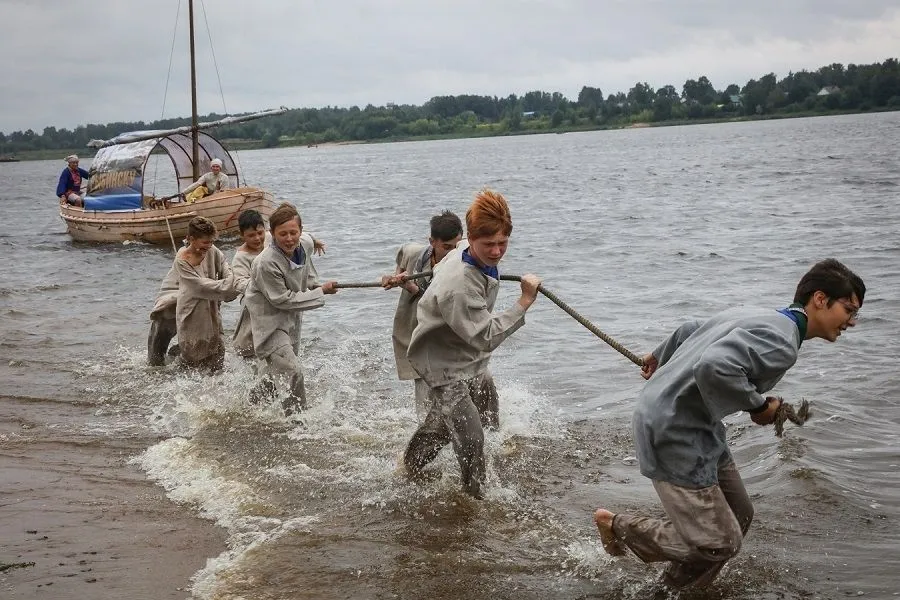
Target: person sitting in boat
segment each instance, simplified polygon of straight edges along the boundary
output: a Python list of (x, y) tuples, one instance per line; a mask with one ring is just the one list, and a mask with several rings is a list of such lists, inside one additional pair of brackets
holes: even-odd
[(75, 206), (83, 207), (83, 197), (81, 194), (81, 187), (82, 179), (89, 179), (91, 176), (89, 172), (79, 167), (79, 157), (73, 154), (66, 157), (67, 167), (60, 175), (56, 193), (60, 200), (61, 204), (66, 203)]
[(210, 161), (210, 167), (211, 171), (204, 174), (195, 182), (186, 188), (182, 193), (186, 201), (193, 202), (198, 199), (226, 189), (231, 188), (228, 176), (221, 171), (223, 164), (220, 159), (215, 158)]

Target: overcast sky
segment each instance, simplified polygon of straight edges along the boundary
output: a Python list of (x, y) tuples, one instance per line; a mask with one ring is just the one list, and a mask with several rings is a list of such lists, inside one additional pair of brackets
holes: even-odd
[[(470, 93), (501, 96), (533, 90), (560, 91), (573, 101), (584, 84), (601, 88), (605, 94), (627, 90), (640, 80), (656, 88), (671, 83), (679, 90), (686, 79), (707, 75), (718, 90), (774, 71), (780, 78), (792, 70), (815, 69), (828, 63), (872, 63), (900, 55), (900, 2), (896, 0), (468, 0), (204, 0), (195, 0), (200, 114), (225, 111), (236, 113), (286, 106), (290, 108), (398, 103), (422, 104), (434, 95)], [(0, 90), (0, 131), (73, 127), (81, 124), (154, 119), (190, 115), (187, 57), (187, 0), (181, 0), (176, 33), (179, 0), (0, 0), (4, 29), (0, 42), (4, 68)], [(163, 101), (174, 34), (174, 58), (168, 95)], [(221, 79), (221, 94), (210, 48), (210, 35)]]

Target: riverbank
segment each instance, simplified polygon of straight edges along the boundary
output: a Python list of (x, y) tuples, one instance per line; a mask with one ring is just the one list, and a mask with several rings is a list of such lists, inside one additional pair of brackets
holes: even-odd
[(0, 571), (0, 597), (9, 600), (27, 600), (51, 597), (58, 600), (183, 599), (189, 595), (190, 577), (225, 548), (225, 533), (210, 522), (192, 516), (190, 507), (176, 505), (166, 498), (164, 490), (127, 462), (153, 442), (144, 435), (123, 434), (103, 436), (81, 433), (72, 425), (90, 419), (91, 408), (74, 403), (2, 396), (0, 400), (0, 540), (0, 565), (17, 565)]
[[(274, 147), (284, 148), (305, 146), (312, 148), (371, 143), (384, 143), (492, 137), (567, 133), (657, 127), (664, 127), (757, 121), (836, 116), (869, 113), (900, 111), (897, 107), (878, 107), (866, 111), (854, 110), (808, 111), (747, 116), (688, 119), (675, 119), (657, 122), (622, 119), (609, 123), (593, 124), (563, 125), (556, 127), (529, 127), (526, 120), (518, 130), (500, 130), (500, 124), (484, 125), (462, 131), (414, 136), (396, 136), (365, 140), (339, 140), (310, 144), (305, 141), (289, 138), (283, 138), (275, 145), (266, 145), (263, 140), (245, 139), (221, 139), (226, 147), (232, 151), (252, 150)], [(83, 158), (91, 158), (95, 151), (85, 148), (80, 149), (62, 148), (16, 152), (17, 160), (47, 160), (60, 159), (74, 153)]]

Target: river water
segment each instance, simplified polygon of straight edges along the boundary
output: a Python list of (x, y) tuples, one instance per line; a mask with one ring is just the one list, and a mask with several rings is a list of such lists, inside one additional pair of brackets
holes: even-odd
[[(486, 500), (475, 502), (458, 493), (458, 468), (448, 447), (437, 460), (443, 478), (416, 486), (397, 474), (398, 459), (415, 427), (411, 385), (395, 380), (389, 334), (397, 295), (378, 289), (344, 290), (304, 318), (303, 360), (312, 407), (298, 423), (245, 401), (254, 378), (250, 366), (229, 352), (225, 372), (211, 378), (145, 366), (148, 313), (172, 257), (171, 248), (132, 244), (94, 246), (69, 240), (52, 194), (62, 161), (0, 164), (1, 246), (8, 259), (0, 263), (0, 402), (18, 402), (21, 412), (66, 410), (66, 425), (57, 435), (102, 445), (126, 438), (148, 439), (148, 448), (129, 457), (176, 502), (186, 504), (227, 531), (228, 548), (194, 576), (193, 597), (206, 599), (355, 598), (645, 598), (657, 593), (658, 567), (604, 555), (590, 518), (593, 507), (659, 512), (656, 496), (634, 463), (629, 416), (643, 380), (634, 366), (544, 298), (529, 311), (526, 325), (494, 353), (493, 369), (501, 396), (501, 430), (487, 435), (489, 473)], [(398, 245), (427, 238), (427, 219), (444, 208), (463, 215), (474, 192), (485, 185), (507, 195), (515, 227), (501, 274), (537, 273), (548, 288), (638, 355), (649, 350), (680, 323), (738, 304), (784, 307), (804, 270), (821, 258), (837, 257), (864, 277), (869, 290), (859, 323), (836, 343), (809, 342), (776, 391), (789, 400), (811, 399), (815, 416), (802, 429), (790, 426), (782, 439), (740, 415), (728, 419), (732, 448), (757, 510), (745, 547), (708, 591), (683, 595), (692, 598), (886, 598), (900, 595), (895, 559), (900, 550), (900, 383), (896, 375), (896, 342), (900, 335), (900, 150), (900, 112), (853, 116), (519, 137), (248, 151), (238, 156), (248, 181), (300, 206), (306, 228), (329, 244), (316, 266), (325, 280), (370, 281), (389, 271)], [(506, 307), (517, 298), (517, 285), (504, 283), (497, 307)], [(226, 332), (232, 330), (239, 310), (225, 306)], [(230, 258), (235, 243), (219, 243)]]

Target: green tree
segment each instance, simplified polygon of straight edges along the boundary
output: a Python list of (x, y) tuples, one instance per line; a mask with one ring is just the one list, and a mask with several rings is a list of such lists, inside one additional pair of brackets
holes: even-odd
[(717, 96), (715, 89), (709, 80), (706, 76), (702, 76), (697, 80), (688, 79), (683, 86), (682, 97), (687, 101), (691, 103), (696, 103), (701, 105), (714, 104)]
[(635, 111), (642, 111), (652, 107), (655, 97), (655, 92), (646, 82), (642, 83), (638, 82), (629, 91), (627, 95), (627, 100), (630, 107)]
[(562, 125), (563, 121), (564, 123), (565, 115), (564, 110), (558, 109), (553, 112), (551, 119), (551, 127), (556, 128)]
[(680, 97), (673, 85), (667, 85), (658, 89), (656, 93), (653, 105), (653, 121), (663, 121), (672, 119), (674, 114), (673, 108), (680, 105)]
[(583, 86), (578, 96), (577, 102), (578, 106), (586, 109), (592, 106), (598, 109), (602, 107), (604, 102), (602, 90), (599, 88)]

